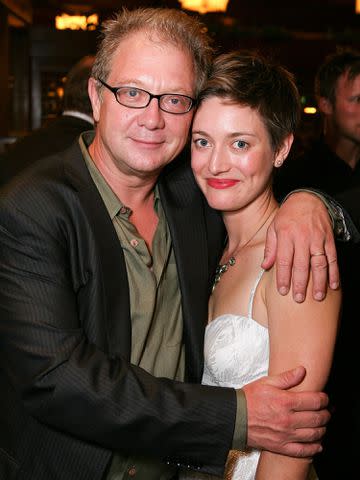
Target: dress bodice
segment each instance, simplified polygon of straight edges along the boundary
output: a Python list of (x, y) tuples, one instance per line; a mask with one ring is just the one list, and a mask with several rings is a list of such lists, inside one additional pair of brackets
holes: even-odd
[[(228, 314), (221, 315), (208, 324), (205, 333), (204, 355), (205, 359), (202, 384), (239, 388), (263, 376), (267, 375), (269, 358), (269, 342), (268, 329), (260, 324), (252, 318), (253, 301), (256, 289), (265, 270), (261, 270), (251, 291), (248, 306), (247, 316)], [(240, 480), (249, 480), (254, 479), (260, 452), (256, 450), (250, 450), (243, 453), (231, 452), (228, 461), (225, 478)]]
[[(264, 270), (261, 270), (251, 291), (248, 306), (247, 316), (228, 314), (221, 315), (210, 322), (206, 327), (204, 345), (204, 370), (202, 383), (208, 385), (240, 388), (246, 384), (253, 381), (262, 376), (267, 375), (269, 355), (269, 343), (268, 330), (252, 318), (252, 309), (255, 292)], [(246, 452), (230, 452), (225, 475), (225, 479), (242, 480), (250, 480), (254, 479), (260, 451), (250, 450)], [(181, 476), (182, 480), (194, 480), (218, 478), (209, 476), (188, 473)]]
[[(262, 268), (251, 291), (246, 315), (223, 314), (210, 322), (206, 327), (204, 345), (204, 370), (202, 383), (207, 385), (239, 388), (259, 378), (268, 374), (269, 356), (269, 340), (268, 329), (253, 319), (253, 302), (256, 290), (264, 272)], [(224, 476), (225, 480), (254, 480), (259, 459), (260, 451), (255, 449), (249, 449), (244, 452), (230, 451)], [(180, 480), (220, 480), (216, 477), (197, 473), (187, 472), (180, 475)], [(317, 478), (313, 469), (309, 473), (308, 480), (316, 480)]]
[(211, 322), (207, 327), (205, 334), (204, 354), (205, 358), (205, 363), (202, 383), (209, 385), (215, 385), (227, 387), (240, 388), (262, 376), (266, 375), (268, 370), (269, 346), (268, 330), (250, 317), (228, 314), (220, 316)]

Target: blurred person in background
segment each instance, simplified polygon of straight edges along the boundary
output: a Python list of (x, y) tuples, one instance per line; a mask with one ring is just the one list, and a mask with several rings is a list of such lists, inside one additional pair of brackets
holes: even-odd
[(72, 67), (68, 73), (64, 88), (63, 107), (63, 111), (61, 115), (50, 121), (44, 126), (34, 131), (28, 135), (12, 144), (8, 148), (4, 153), (0, 154), (0, 186), (6, 184), (10, 179), (41, 158), (54, 153), (62, 151), (66, 148), (84, 131), (93, 129), (94, 125), (92, 114), (92, 108), (87, 89), (88, 81), (94, 60), (94, 56), (89, 55), (82, 58)]
[(332, 195), (360, 186), (360, 52), (346, 49), (338, 51), (328, 56), (318, 69), (315, 79), (315, 95), (322, 120), (322, 134), (303, 154), (290, 159), (278, 173), (275, 179), (275, 189), (279, 197), (300, 186), (317, 188)]
[[(278, 171), (274, 181), (276, 194), (280, 197), (299, 187), (312, 187), (328, 194), (347, 204), (348, 211), (359, 211), (360, 197), (360, 52), (350, 49), (340, 50), (327, 57), (319, 67), (315, 79), (315, 94), (322, 119), (322, 134), (302, 155), (292, 158)], [(343, 301), (341, 320), (331, 375), (326, 389), (330, 399), (332, 415), (324, 441), (324, 451), (314, 459), (320, 479), (353, 478), (353, 474), (358, 468), (358, 440), (360, 436), (360, 403), (358, 395), (352, 393), (344, 395), (348, 388), (347, 380), (349, 371), (356, 368), (359, 362), (358, 351), (360, 332), (360, 322), (358, 312), (360, 257), (360, 247), (358, 243), (340, 243), (338, 245), (338, 255), (342, 281)]]

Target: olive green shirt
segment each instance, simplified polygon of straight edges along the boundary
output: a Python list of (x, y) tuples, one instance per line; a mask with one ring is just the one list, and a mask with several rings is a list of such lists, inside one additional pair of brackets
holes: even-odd
[[(114, 193), (91, 159), (86, 147), (91, 143), (94, 133), (83, 134), (80, 138), (80, 146), (87, 166), (94, 182), (103, 200), (112, 221), (124, 253), (129, 285), (132, 332), (131, 363), (139, 366), (155, 376), (184, 381), (185, 355), (183, 342), (183, 321), (181, 307), (181, 297), (174, 254), (169, 230), (156, 187), (154, 193), (154, 209), (158, 217), (158, 223), (152, 243), (152, 254), (150, 253), (144, 240), (130, 221), (131, 211)], [(174, 468), (152, 459), (140, 457), (125, 457), (119, 454), (115, 454), (106, 480), (124, 480), (135, 476), (139, 480), (168, 480), (174, 475)], [(244, 448), (246, 438), (246, 407), (244, 394), (240, 391), (237, 396), (238, 400), (237, 419), (235, 427), (233, 447)]]

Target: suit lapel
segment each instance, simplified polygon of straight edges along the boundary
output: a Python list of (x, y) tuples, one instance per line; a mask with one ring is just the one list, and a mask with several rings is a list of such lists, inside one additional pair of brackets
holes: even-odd
[[(186, 351), (186, 371), (188, 380), (197, 382), (201, 379), (203, 364), (203, 348), (204, 332), (207, 321), (208, 301), (211, 280), (223, 243), (223, 226), (215, 212), (209, 210), (195, 182), (190, 169), (182, 166), (177, 168), (174, 162), (159, 178), (159, 191), (172, 239), (176, 261), (181, 292), (184, 327), (184, 340)], [(103, 291), (101, 297), (106, 299), (103, 309), (107, 330), (109, 353), (116, 355), (121, 354), (130, 360), (131, 350), (131, 327), (129, 289), (124, 256), (111, 220), (105, 206), (85, 164), (79, 147), (77, 143), (65, 153), (65, 174), (78, 193), (80, 202), (88, 218), (94, 234), (102, 269), (102, 281)]]
[(199, 381), (202, 373), (203, 359), (203, 344), (204, 330), (207, 320), (208, 288), (209, 269), (208, 264), (208, 249), (206, 235), (206, 228), (204, 216), (204, 206), (200, 195), (189, 169), (182, 169), (175, 170), (166, 178), (160, 178), (159, 189), (163, 207), (166, 215), (171, 234), (176, 261), (182, 299), (182, 307), (184, 326), (184, 339), (186, 350), (186, 366), (188, 380)]
[(130, 360), (131, 346), (131, 332), (130, 311), (129, 290), (124, 255), (110, 217), (87, 168), (78, 145), (76, 143), (68, 152), (65, 158), (65, 172), (68, 178), (78, 193), (79, 199), (90, 223), (95, 239), (95, 243), (98, 248), (98, 258), (101, 263), (102, 275), (102, 294), (98, 296), (105, 299), (103, 309), (104, 317), (107, 327), (107, 335), (109, 354), (116, 355), (120, 354)]

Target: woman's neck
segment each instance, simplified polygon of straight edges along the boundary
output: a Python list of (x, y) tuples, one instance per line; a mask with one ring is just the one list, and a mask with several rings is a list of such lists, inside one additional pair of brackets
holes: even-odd
[(223, 212), (223, 219), (226, 227), (228, 239), (227, 244), (225, 258), (233, 256), (241, 249), (255, 242), (257, 243), (261, 240), (265, 241), (266, 233), (267, 229), (271, 222), (278, 208), (278, 204), (272, 194), (265, 197), (256, 199), (254, 202), (239, 210), (231, 212)]

